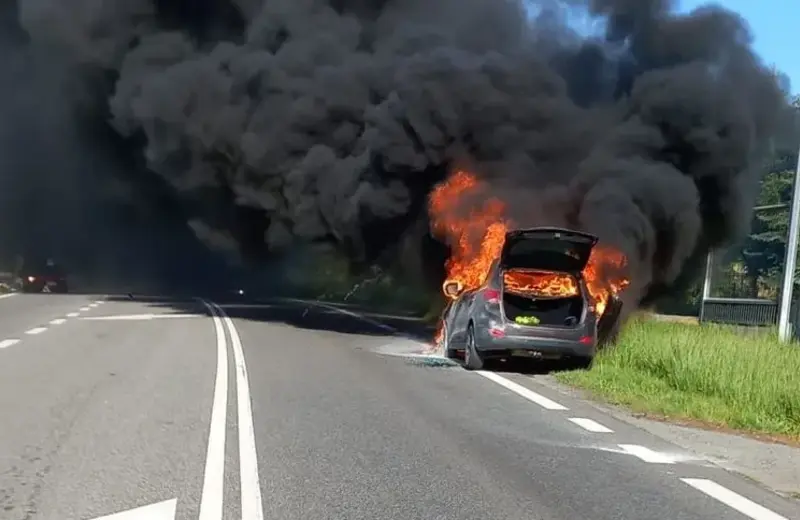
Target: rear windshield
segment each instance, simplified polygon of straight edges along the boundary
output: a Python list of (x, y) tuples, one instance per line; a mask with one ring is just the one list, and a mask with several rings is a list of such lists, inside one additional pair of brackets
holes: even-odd
[(580, 288), (578, 280), (575, 276), (566, 273), (525, 269), (510, 269), (503, 272), (503, 282), (504, 292), (531, 297), (570, 297), (580, 295)]
[(521, 240), (512, 245), (505, 254), (504, 264), (511, 268), (534, 267), (541, 270), (564, 271), (579, 271), (583, 269), (586, 260), (583, 256), (586, 252), (587, 244), (576, 244), (568, 241), (558, 240), (547, 241), (543, 240)]

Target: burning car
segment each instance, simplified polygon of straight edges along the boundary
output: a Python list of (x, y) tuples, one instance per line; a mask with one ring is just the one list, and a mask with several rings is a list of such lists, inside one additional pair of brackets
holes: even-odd
[(605, 336), (613, 330), (622, 308), (621, 300), (612, 292), (607, 292), (602, 302), (594, 296), (585, 272), (598, 240), (594, 235), (561, 228), (542, 227), (507, 231), (499, 254), (490, 266), (482, 284), (471, 289), (456, 279), (448, 279), (443, 285), (443, 291), (450, 301), (443, 313), (440, 336), (445, 355), (452, 358), (463, 350), (465, 368), (472, 370), (481, 369), (486, 359), (521, 357), (540, 359), (558, 359), (567, 361), (576, 368), (588, 368)]

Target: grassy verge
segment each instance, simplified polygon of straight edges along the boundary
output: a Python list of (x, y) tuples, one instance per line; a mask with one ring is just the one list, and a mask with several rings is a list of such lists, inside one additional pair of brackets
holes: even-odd
[(657, 322), (639, 318), (628, 323), (615, 346), (600, 353), (591, 371), (561, 373), (556, 376), (562, 382), (586, 389), (591, 393), (612, 403), (625, 405), (637, 411), (683, 420), (696, 421), (719, 427), (785, 437), (795, 441), (800, 440), (800, 346), (780, 344), (773, 333), (746, 333), (722, 326)]

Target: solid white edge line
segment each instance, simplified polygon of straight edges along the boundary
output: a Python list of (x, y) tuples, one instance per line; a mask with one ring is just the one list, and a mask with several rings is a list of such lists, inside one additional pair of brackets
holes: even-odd
[(217, 362), (215, 384), (213, 397), (204, 476), (200, 507), (199, 520), (221, 520), (223, 511), (224, 481), (226, 430), (228, 382), (228, 359), (226, 338), (221, 318), (210, 303), (201, 300), (208, 310), (212, 317), (216, 338)]
[(0, 349), (2, 349), (10, 347), (20, 342), (20, 340), (18, 339), (8, 339), (0, 341)]
[(32, 335), (36, 335), (44, 332), (48, 329), (45, 327), (35, 327), (37, 328), (30, 329), (26, 331), (25, 330), (25, 334)]
[(264, 516), (258, 466), (251, 400), (246, 365), (241, 340), (232, 320), (218, 305), (212, 303), (222, 317), (231, 339), (236, 369), (237, 403), (240, 463), (241, 505), (241, 517), (248, 520), (263, 520)]
[(753, 520), (788, 520), (788, 519), (722, 486), (711, 480), (694, 478), (680, 478), (683, 482), (739, 512)]
[(344, 309), (328, 304), (316, 301), (292, 300), (298, 303), (304, 303), (320, 307), (352, 317), (374, 326), (393, 333), (398, 331), (393, 327), (355, 312)]
[(587, 418), (569, 418), (568, 420), (572, 422), (585, 430), (595, 433), (613, 433), (613, 431), (605, 426), (591, 419)]
[(643, 446), (627, 444), (619, 444), (618, 446), (626, 452), (640, 459), (645, 462), (659, 464), (674, 464), (675, 462), (672, 458), (664, 454), (652, 450)]
[(568, 410), (568, 408), (519, 384), (492, 372), (482, 371), (475, 371), (475, 373), (484, 377), (507, 389), (548, 410), (557, 410), (561, 411)]

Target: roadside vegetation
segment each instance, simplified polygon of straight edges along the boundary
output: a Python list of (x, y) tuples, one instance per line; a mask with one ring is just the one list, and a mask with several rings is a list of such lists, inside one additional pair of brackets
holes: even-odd
[(352, 304), (370, 308), (376, 312), (407, 314), (422, 316), (428, 312), (436, 298), (430, 291), (414, 283), (392, 270), (380, 270), (376, 268), (368, 272), (355, 274), (350, 271), (344, 257), (330, 252), (318, 253), (305, 256), (286, 268), (286, 283), (294, 295), (325, 301)]
[(585, 389), (595, 396), (612, 403), (624, 405), (638, 412), (718, 427), (786, 437), (790, 440), (800, 441), (800, 346), (780, 344), (774, 332), (749, 332), (721, 325), (697, 325), (669, 322), (660, 322), (640, 317), (630, 321), (621, 334), (617, 344), (599, 354), (591, 371), (557, 373), (556, 377), (562, 382)]

